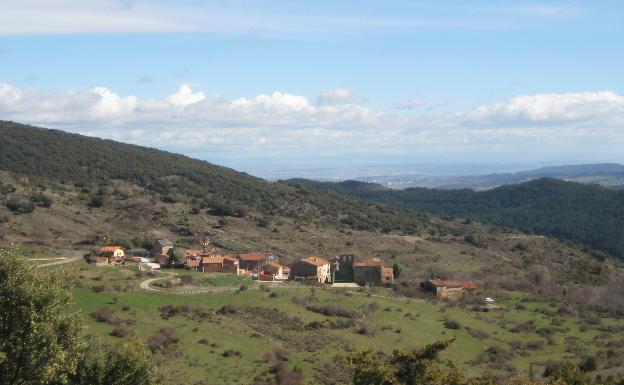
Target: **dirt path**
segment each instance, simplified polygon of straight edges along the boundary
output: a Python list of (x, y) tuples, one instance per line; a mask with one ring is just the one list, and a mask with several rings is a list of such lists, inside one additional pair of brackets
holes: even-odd
[[(143, 290), (153, 292), (158, 292), (167, 294), (180, 295), (211, 294), (234, 291), (238, 291), (240, 287), (216, 287), (208, 289), (185, 290), (173, 291), (153, 287), (152, 284), (157, 281), (178, 276), (178, 274), (171, 272), (161, 272), (162, 276), (148, 279), (141, 282), (139, 286)], [(368, 296), (375, 298), (381, 298), (412, 302), (425, 303), (424, 299), (401, 297), (397, 297), (375, 294), (371, 294)], [(317, 288), (317, 286), (280, 284), (278, 285), (271, 285), (271, 289), (287, 288), (296, 289), (304, 289)], [(260, 284), (248, 286), (247, 290), (261, 290)], [(348, 290), (349, 293), (356, 295), (368, 295), (368, 293), (356, 291)]]
[(82, 260), (85, 253), (85, 250), (64, 250), (62, 251), (70, 256), (63, 259), (52, 262), (47, 263), (38, 265), (37, 268), (45, 267), (49, 267), (53, 266), (62, 265), (75, 262)]

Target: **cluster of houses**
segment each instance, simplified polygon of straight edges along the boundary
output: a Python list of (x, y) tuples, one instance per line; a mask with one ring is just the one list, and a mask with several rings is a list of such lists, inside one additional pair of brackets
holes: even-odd
[(261, 252), (244, 253), (236, 255), (225, 253), (205, 243), (203, 249), (186, 249), (182, 258), (179, 254), (181, 249), (174, 249), (174, 243), (167, 239), (160, 239), (155, 242), (152, 250), (138, 249), (125, 249), (121, 246), (103, 246), (90, 260), (98, 266), (114, 266), (137, 262), (143, 269), (155, 269), (167, 267), (185, 268), (203, 273), (227, 273), (251, 277), (260, 281), (276, 282), (290, 280), (324, 283), (354, 283), (361, 286), (391, 286), (394, 282), (393, 268), (384, 267), (381, 259), (375, 258), (358, 260), (354, 255), (341, 255), (329, 258), (310, 256), (296, 261), (287, 266), (281, 263), (278, 256), (271, 253)]
[[(174, 249), (174, 243), (167, 239), (160, 239), (155, 242), (152, 250), (138, 249), (125, 250), (122, 246), (103, 246), (98, 254), (91, 259), (97, 266), (116, 266), (131, 262), (139, 264), (142, 269), (157, 269), (163, 267), (171, 267), (184, 268), (205, 273), (226, 273), (249, 277), (260, 281), (275, 282), (290, 280), (320, 283), (347, 284), (351, 283), (367, 287), (391, 286), (394, 282), (394, 268), (384, 266), (381, 258), (360, 259), (350, 253), (327, 258), (311, 256), (296, 261), (287, 266), (281, 263), (278, 256), (271, 253), (261, 252), (244, 253), (236, 255), (225, 253), (213, 247), (209, 247), (209, 242), (202, 242), (204, 248), (182, 250), (183, 256), (179, 255), (182, 249)], [(476, 291), (476, 285), (470, 281), (430, 279), (421, 283), (422, 288), (435, 294), (439, 299), (453, 301)]]

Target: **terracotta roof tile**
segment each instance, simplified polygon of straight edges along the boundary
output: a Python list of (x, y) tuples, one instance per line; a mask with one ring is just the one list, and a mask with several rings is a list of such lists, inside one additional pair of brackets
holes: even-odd
[(316, 266), (320, 266), (325, 265), (330, 263), (326, 260), (322, 258), (314, 256), (310, 256), (300, 260), (302, 261)]
[(204, 264), (222, 264), (224, 258), (222, 257), (203, 257), (201, 263)]
[(258, 252), (253, 253), (240, 254), (238, 259), (245, 261), (259, 261), (268, 259), (268, 254), (259, 252)]
[(393, 278), (394, 276), (393, 268), (382, 268), (381, 272), (381, 276), (384, 277)]
[(375, 259), (369, 259), (356, 262), (354, 262), (353, 266), (356, 267), (381, 267), (382, 263), (381, 259), (377, 258), (373, 258)]
[(104, 252), (113, 252), (119, 249), (124, 250), (126, 250), (121, 246), (103, 246), (102, 248), (101, 246), (101, 251)]
[(476, 289), (476, 285), (471, 281), (448, 280), (432, 279), (428, 281), (437, 287), (461, 287), (465, 290), (472, 290)]

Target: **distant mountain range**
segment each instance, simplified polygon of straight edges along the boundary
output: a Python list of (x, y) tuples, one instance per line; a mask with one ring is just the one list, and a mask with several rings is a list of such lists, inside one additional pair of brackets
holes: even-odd
[(467, 188), (477, 190), (486, 190), (505, 185), (522, 183), (545, 177), (588, 184), (596, 184), (624, 190), (624, 165), (613, 163), (598, 163), (596, 164), (586, 164), (544, 167), (533, 170), (510, 173), (496, 173), (481, 175), (441, 175), (419, 174), (385, 175), (353, 178), (360, 181), (376, 183), (394, 189), (404, 189), (414, 187), (445, 189), (462, 189)]

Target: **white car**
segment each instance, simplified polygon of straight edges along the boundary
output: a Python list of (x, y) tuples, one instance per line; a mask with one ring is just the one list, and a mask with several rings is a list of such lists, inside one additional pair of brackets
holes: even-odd
[(493, 303), (494, 301), (494, 299), (489, 297), (486, 297), (485, 300), (486, 303)]

